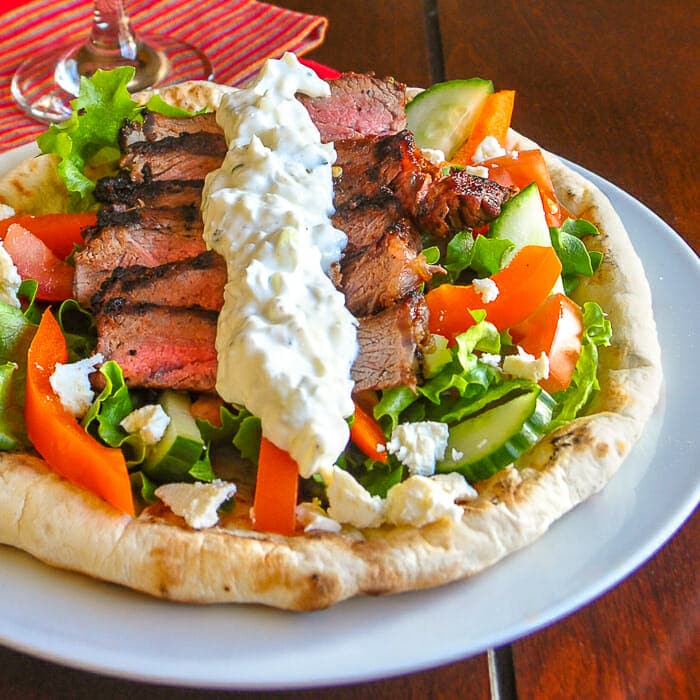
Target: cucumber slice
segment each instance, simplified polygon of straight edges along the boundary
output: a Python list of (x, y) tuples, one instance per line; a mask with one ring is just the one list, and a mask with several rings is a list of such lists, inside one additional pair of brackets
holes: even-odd
[(489, 226), (489, 237), (509, 240), (515, 244), (515, 252), (526, 245), (551, 246), (551, 239), (537, 184), (533, 182), (505, 203), (499, 216)]
[(167, 482), (188, 480), (188, 473), (201, 456), (204, 446), (201, 434), (190, 411), (190, 399), (186, 394), (166, 389), (160, 396), (159, 402), (170, 418), (170, 422), (162, 438), (148, 453), (142, 468), (146, 476), (158, 482)]
[(472, 483), (488, 478), (513, 462), (540, 439), (551, 419), (555, 401), (546, 393), (538, 387), (493, 408), (489, 409), (450, 428), (449, 437), (444, 459), (437, 464), (437, 472), (459, 471)]
[(407, 106), (407, 126), (414, 136), (417, 144), (420, 148), (440, 149), (448, 160), (469, 136), (481, 108), (487, 96), (493, 92), (493, 81), (477, 78), (472, 78), (465, 80), (453, 80), (436, 84), (416, 96)]

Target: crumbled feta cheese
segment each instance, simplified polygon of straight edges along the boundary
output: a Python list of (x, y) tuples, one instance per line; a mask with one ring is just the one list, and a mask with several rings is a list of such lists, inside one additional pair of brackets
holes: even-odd
[(464, 168), (467, 174), (483, 178), (488, 180), (489, 174), (489, 169), (483, 166), (472, 166), (468, 165)]
[(475, 292), (479, 295), (484, 303), (489, 303), (494, 301), (499, 295), (500, 291), (497, 285), (492, 279), (488, 278), (478, 279), (479, 278), (473, 280), (472, 284)]
[(302, 526), (305, 532), (315, 531), (338, 532), (342, 529), (340, 523), (330, 518), (316, 500), (313, 502), (303, 502), (296, 506), (296, 519)]
[(379, 527), (383, 521), (384, 505), (383, 499), (378, 496), (373, 496), (349, 473), (335, 466), (330, 474), (330, 479), (326, 478), (327, 484), (327, 497), (329, 502), (328, 515), (339, 523), (346, 523), (359, 528)]
[(477, 147), (472, 159), (472, 163), (479, 163), (488, 159), (506, 155), (505, 149), (501, 146), (496, 138), (492, 136), (487, 136)]
[(428, 477), (415, 475), (389, 489), (386, 500), (386, 521), (392, 524), (421, 527), (445, 517), (458, 522), (463, 514), (463, 509), (454, 501), (474, 498), (477, 494), (460, 473), (450, 473)]
[(89, 376), (104, 359), (102, 355), (98, 353), (92, 357), (86, 358), (76, 362), (66, 364), (56, 363), (54, 371), (49, 380), (52, 388), (59, 398), (64, 408), (76, 418), (81, 418), (89, 410), (94, 398), (94, 393), (90, 384)]
[(174, 514), (184, 518), (188, 525), (194, 529), (201, 529), (214, 526), (218, 521), (218, 509), (224, 502), (236, 493), (236, 487), (234, 483), (216, 480), (210, 483), (197, 482), (193, 483), (170, 483), (159, 486), (155, 492), (156, 496), (168, 506)]
[(127, 432), (131, 434), (138, 434), (142, 439), (145, 445), (153, 445), (160, 441), (164, 434), (170, 422), (170, 418), (160, 404), (147, 404), (133, 411), (129, 414), (120, 422), (120, 426)]
[(390, 440), (387, 444), (387, 450), (396, 456), (401, 463), (407, 466), (411, 474), (416, 475), (428, 476), (434, 473), (436, 462), (444, 457), (446, 447), (449, 435), (448, 426), (443, 423), (432, 421), (422, 421), (424, 422), (406, 423), (398, 425), (393, 431)]
[(421, 153), (425, 159), (429, 161), (431, 164), (438, 165), (446, 161), (445, 154), (442, 150), (438, 149), (425, 148), (421, 149)]
[(10, 256), (5, 249), (0, 240), (0, 301), (4, 302), (19, 309), (20, 303), (17, 294), (22, 280), (14, 263)]
[(499, 368), (502, 359), (500, 354), (493, 354), (485, 352), (482, 352), (479, 357), (480, 361), (495, 368)]
[(503, 360), (503, 371), (512, 376), (526, 379), (536, 382), (549, 377), (549, 361), (547, 356), (543, 351), (537, 359), (518, 346), (518, 354), (506, 356)]
[(460, 460), (464, 457), (464, 453), (463, 452), (456, 449), (457, 448), (452, 448), (450, 456), (452, 461), (454, 462), (458, 462)]
[(4, 203), (0, 203), (0, 220), (8, 218), (14, 216), (16, 212), (12, 207)]

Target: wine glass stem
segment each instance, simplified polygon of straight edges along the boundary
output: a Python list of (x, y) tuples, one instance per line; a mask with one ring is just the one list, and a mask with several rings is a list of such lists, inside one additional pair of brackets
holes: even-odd
[(93, 21), (89, 42), (95, 54), (103, 54), (105, 58), (118, 56), (133, 61), (137, 59), (137, 41), (124, 8), (123, 0), (94, 0)]

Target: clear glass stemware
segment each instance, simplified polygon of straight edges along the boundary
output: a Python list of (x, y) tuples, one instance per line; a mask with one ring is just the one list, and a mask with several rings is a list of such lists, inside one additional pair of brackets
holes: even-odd
[(43, 122), (60, 122), (71, 114), (70, 102), (78, 93), (80, 76), (91, 76), (98, 68), (107, 69), (125, 65), (132, 65), (136, 71), (133, 81), (127, 86), (133, 91), (194, 79), (213, 79), (212, 67), (206, 56), (194, 46), (168, 36), (137, 36), (133, 30), (122, 0), (94, 0), (91, 32), (86, 42), (72, 46), (58, 45), (37, 52), (19, 66), (12, 80), (11, 88), (13, 96), (24, 111)]

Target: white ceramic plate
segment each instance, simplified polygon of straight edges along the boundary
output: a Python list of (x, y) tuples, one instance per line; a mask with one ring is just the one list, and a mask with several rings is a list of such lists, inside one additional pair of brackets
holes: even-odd
[[(644, 436), (608, 487), (557, 522), (539, 541), (472, 579), (433, 590), (383, 598), (353, 599), (326, 611), (304, 614), (286, 613), (255, 606), (191, 606), (170, 604), (77, 575), (48, 568), (21, 552), (0, 546), (0, 644), (71, 666), (132, 679), (191, 686), (268, 689), (337, 684), (397, 675), (444, 664), (514, 640), (569, 613), (606, 591), (652, 555), (689, 516), (700, 497), (696, 400), (700, 387), (696, 365), (700, 350), (700, 321), (688, 302), (700, 290), (700, 268), (697, 257), (667, 225), (636, 200), (602, 179), (577, 167), (609, 196), (622, 218), (645, 265), (652, 290), (663, 355), (665, 383), (662, 399)], [(32, 152), (26, 148), (0, 156), (0, 170)]]

